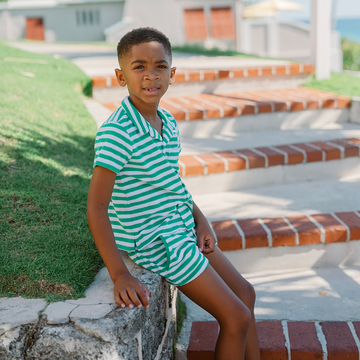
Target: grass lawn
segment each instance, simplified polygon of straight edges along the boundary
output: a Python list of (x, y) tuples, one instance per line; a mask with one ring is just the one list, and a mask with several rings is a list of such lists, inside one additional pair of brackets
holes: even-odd
[(302, 85), (303, 86), (334, 93), (341, 95), (352, 97), (355, 96), (360, 96), (360, 78), (355, 77), (344, 73), (332, 73), (331, 79), (319, 81), (314, 78), (313, 80)]
[(94, 137), (96, 133), (96, 126), (81, 100), (83, 88), (88, 94), (91, 90), (90, 79), (68, 60), (30, 53), (8, 47), (0, 42), (0, 202), (0, 297), (7, 296), (42, 297), (49, 301), (80, 297), (92, 281), (97, 271), (103, 264), (94, 244), (86, 222), (86, 197), (92, 171)]

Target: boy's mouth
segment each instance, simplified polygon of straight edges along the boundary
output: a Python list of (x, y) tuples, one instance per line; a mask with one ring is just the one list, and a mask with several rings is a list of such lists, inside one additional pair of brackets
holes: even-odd
[(147, 94), (152, 95), (154, 95), (158, 93), (160, 89), (157, 87), (147, 87), (145, 88), (144, 89), (144, 90)]

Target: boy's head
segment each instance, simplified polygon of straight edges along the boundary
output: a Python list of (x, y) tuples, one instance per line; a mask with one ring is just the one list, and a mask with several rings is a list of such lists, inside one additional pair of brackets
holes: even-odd
[(115, 73), (120, 86), (127, 86), (130, 98), (134, 105), (140, 107), (140, 103), (149, 103), (158, 104), (161, 98), (165, 93), (170, 85), (174, 82), (176, 68), (171, 66), (172, 59), (171, 46), (169, 39), (164, 34), (157, 30), (152, 28), (138, 28), (126, 34), (120, 41), (117, 48), (119, 64), (121, 69), (115, 69)]
[(122, 58), (126, 56), (130, 53), (133, 46), (145, 43), (153, 42), (157, 42), (163, 45), (166, 55), (168, 55), (171, 62), (172, 58), (172, 51), (170, 42), (168, 38), (161, 32), (153, 28), (147, 27), (134, 29), (123, 36), (117, 46), (117, 52), (119, 63), (121, 63)]

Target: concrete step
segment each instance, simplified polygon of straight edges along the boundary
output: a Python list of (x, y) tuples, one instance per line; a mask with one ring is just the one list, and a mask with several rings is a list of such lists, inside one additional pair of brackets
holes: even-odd
[(347, 211), (322, 214), (302, 215), (276, 217), (241, 219), (231, 219), (219, 221), (213, 221), (211, 225), (217, 238), (219, 247), (226, 255), (239, 272), (244, 273), (264, 271), (299, 269), (317, 267), (324, 267), (344, 265), (360, 265), (360, 211)]
[(229, 131), (207, 136), (207, 133), (200, 133), (195, 137), (186, 137), (181, 134), (181, 155), (193, 155), (223, 151), (258, 147), (277, 146), (285, 144), (304, 143), (318, 141), (327, 141), (335, 139), (354, 138), (360, 138), (360, 124), (347, 123), (341, 124), (334, 123), (314, 128), (292, 129), (270, 130), (247, 132), (240, 132), (240, 133)]
[[(358, 360), (360, 352), (360, 321), (317, 322), (309, 321), (305, 322), (281, 321), (276, 321), (261, 321), (256, 323), (262, 360), (279, 360), (332, 359), (345, 359)], [(191, 331), (190, 342), (187, 353), (187, 360), (211, 360), (215, 358), (215, 349), (219, 327), (217, 322), (193, 322)]]
[(338, 178), (346, 176), (360, 174), (360, 139), (354, 138), (347, 139), (334, 139), (330, 141), (320, 141), (277, 146), (271, 146), (223, 151), (193, 155), (180, 155), (179, 160), (179, 166), (181, 175), (190, 192), (194, 195), (206, 194), (264, 186), (272, 184), (288, 183), (323, 178)]
[[(351, 105), (350, 98), (308, 88), (300, 87), (283, 90), (238, 92), (227, 95), (204, 94), (189, 96), (181, 96), (162, 99), (160, 106), (171, 113), (178, 122), (178, 126), (182, 137), (208, 137), (224, 132), (239, 132), (260, 131), (274, 129), (286, 129), (315, 128), (328, 124), (349, 122), (349, 109)], [(106, 100), (103, 104), (113, 111), (121, 105), (122, 96), (117, 102), (110, 102)]]
[[(309, 80), (314, 70), (313, 64), (303, 64), (289, 63), (278, 65), (265, 65), (263, 64), (238, 68), (223, 69), (223, 67), (210, 69), (179, 69), (176, 73), (175, 78), (175, 82), (168, 90), (166, 97), (192, 95), (205, 93), (217, 94), (243, 90), (254, 90), (266, 88), (271, 89), (291, 87), (295, 87)], [(93, 91), (93, 95), (97, 100), (105, 102), (117, 101), (127, 95), (127, 87), (119, 87), (115, 75), (108, 75), (104, 76), (92, 76)]]

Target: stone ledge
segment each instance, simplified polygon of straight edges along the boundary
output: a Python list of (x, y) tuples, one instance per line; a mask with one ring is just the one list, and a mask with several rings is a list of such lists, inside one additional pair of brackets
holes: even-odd
[(124, 309), (116, 305), (113, 296), (113, 284), (106, 268), (100, 271), (91, 285), (85, 292), (85, 298), (76, 300), (68, 300), (47, 305), (43, 299), (4, 298), (0, 300), (0, 360), (35, 359), (53, 360), (60, 359), (127, 359), (131, 360), (150, 359), (163, 360), (172, 358), (173, 341), (175, 330), (177, 290), (171, 287), (159, 276), (135, 264), (127, 257), (126, 253), (121, 254), (130, 272), (147, 286), (151, 292), (150, 305), (148, 309), (144, 308)]

